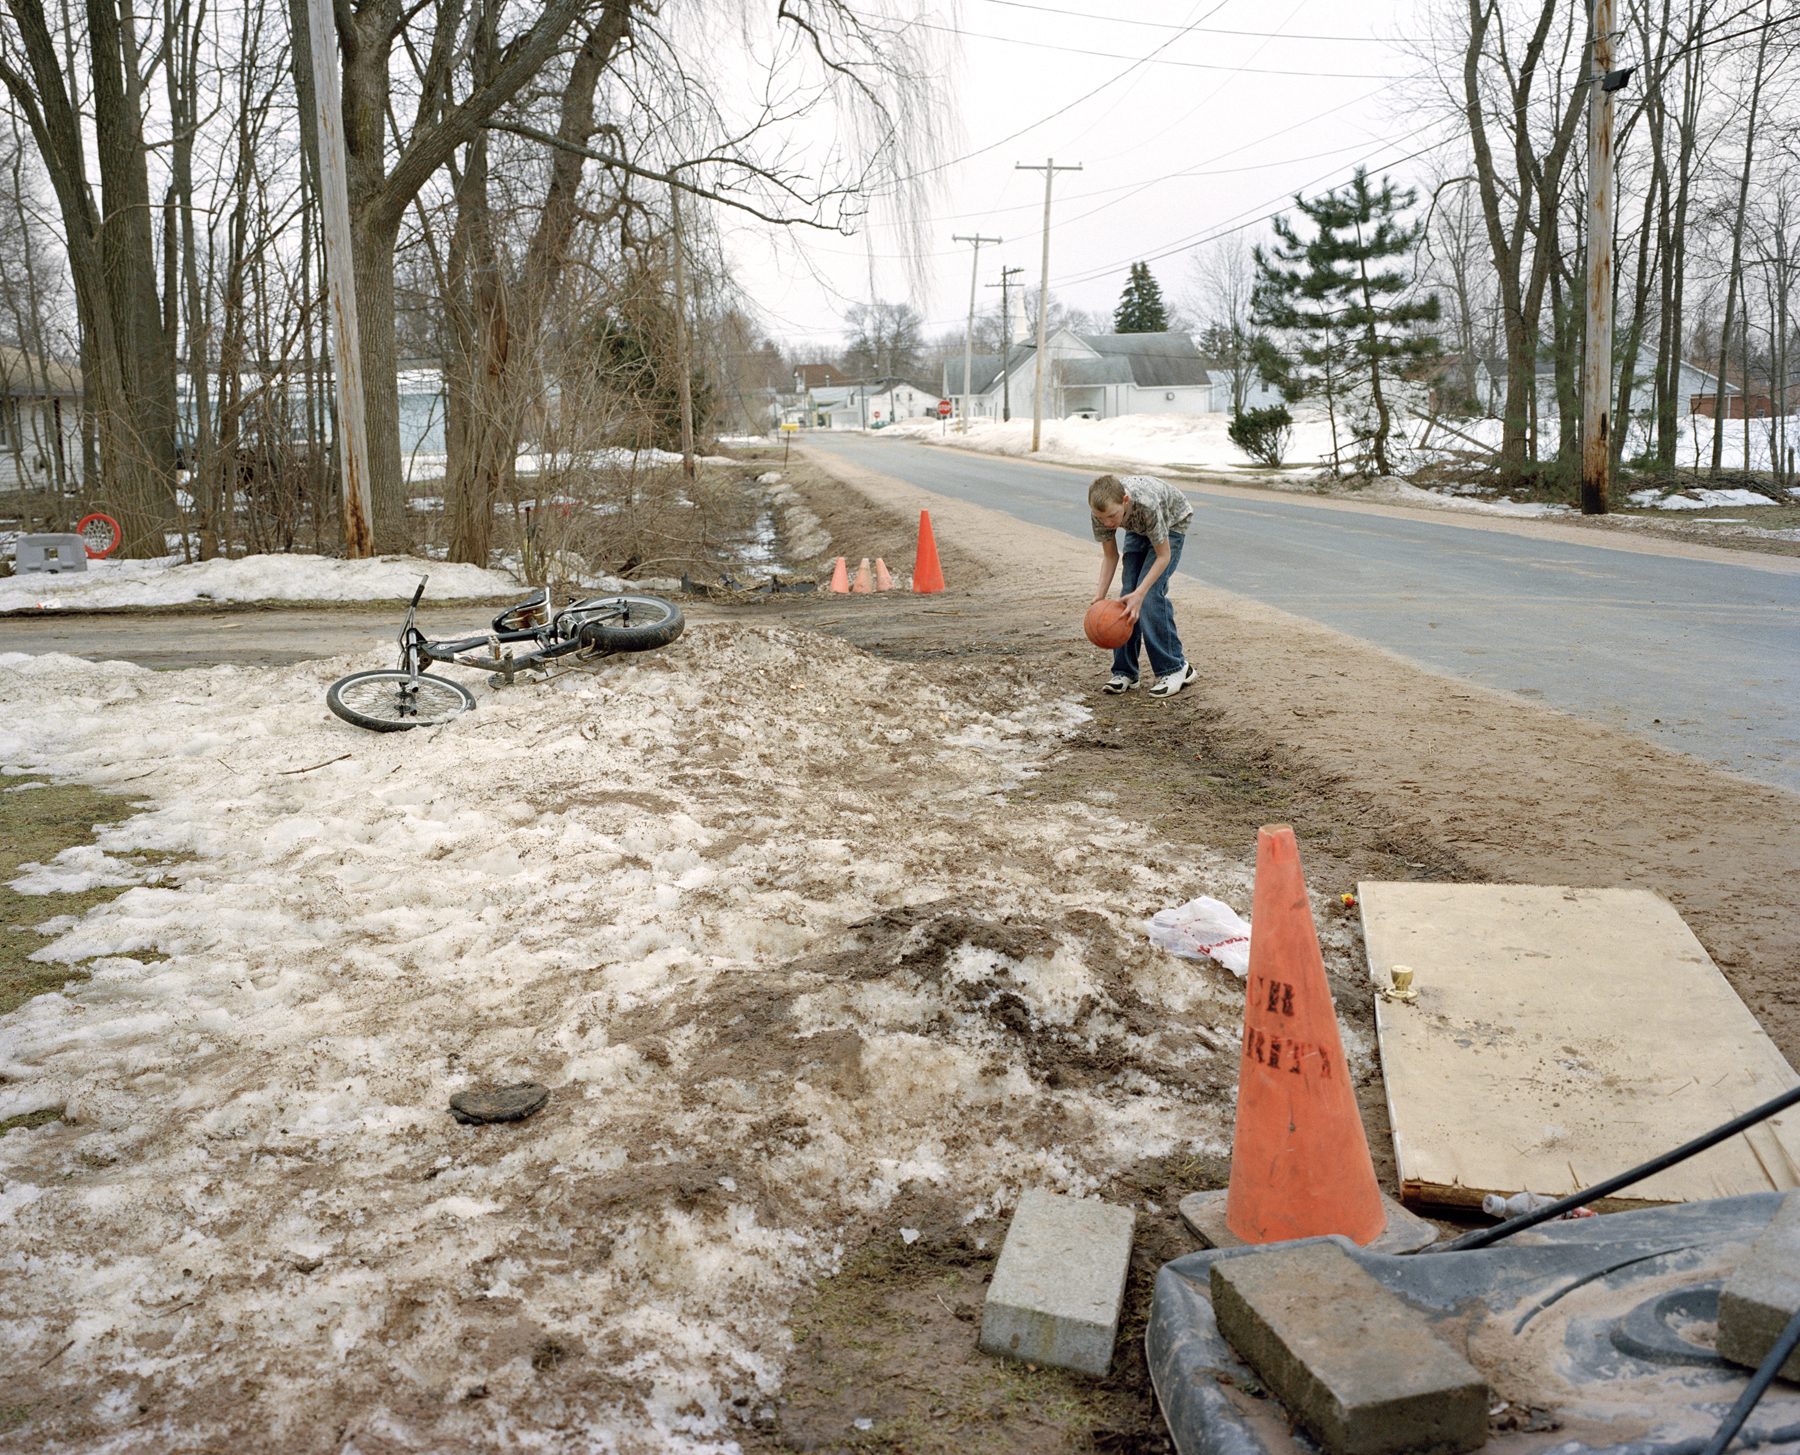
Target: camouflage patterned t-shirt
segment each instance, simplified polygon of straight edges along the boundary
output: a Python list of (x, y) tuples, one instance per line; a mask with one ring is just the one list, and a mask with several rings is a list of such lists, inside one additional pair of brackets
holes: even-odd
[[(1153, 477), (1133, 475), (1120, 478), (1128, 500), (1121, 528), (1146, 537), (1154, 543), (1164, 542), (1171, 532), (1185, 534), (1192, 515), (1192, 508), (1182, 491), (1170, 484)], [(1113, 532), (1091, 515), (1095, 540), (1104, 542), (1113, 538)]]

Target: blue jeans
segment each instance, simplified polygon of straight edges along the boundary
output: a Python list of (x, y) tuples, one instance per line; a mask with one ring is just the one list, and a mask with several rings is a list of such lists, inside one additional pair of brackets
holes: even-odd
[[(1166, 592), (1178, 566), (1184, 542), (1184, 534), (1172, 532), (1167, 536), (1170, 554), (1167, 567), (1147, 592), (1135, 631), (1127, 643), (1113, 652), (1113, 672), (1136, 680), (1139, 676), (1140, 645), (1148, 652), (1152, 674), (1159, 678), (1181, 669), (1186, 659), (1175, 625), (1173, 610)], [(1148, 537), (1125, 530), (1121, 562), (1121, 595), (1130, 594), (1155, 561), (1155, 546)]]

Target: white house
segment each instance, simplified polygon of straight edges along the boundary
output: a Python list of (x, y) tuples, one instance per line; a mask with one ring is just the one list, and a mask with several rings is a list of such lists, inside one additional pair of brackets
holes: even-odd
[(82, 468), (80, 414), (83, 386), (80, 370), (12, 347), (0, 346), (0, 486), (64, 488), (80, 484)]
[(812, 388), (803, 418), (798, 421), (807, 427), (841, 430), (883, 428), (897, 421), (936, 416), (938, 396), (934, 391), (900, 377), (855, 382), (833, 388)]
[[(1505, 405), (1507, 361), (1502, 357), (1478, 360), (1473, 372), (1475, 400), (1489, 416), (1498, 417)], [(1678, 414), (1696, 413), (1695, 401), (1701, 398), (1711, 399), (1717, 391), (1716, 375), (1685, 359), (1680, 364), (1675, 394)], [(1649, 342), (1642, 347), (1633, 368), (1632, 413), (1650, 409), (1654, 395), (1655, 345)], [(1555, 417), (1558, 412), (1554, 361), (1540, 358), (1535, 365), (1535, 388), (1539, 417)], [(1615, 357), (1611, 395), (1616, 402), (1623, 362)], [(1742, 392), (1739, 387), (1727, 381), (1724, 390), (1727, 400)], [(1460, 373), (1461, 365), (1447, 360), (1446, 373)]]
[[(1177, 332), (1087, 335), (1060, 328), (1046, 340), (1045, 414), (1049, 417), (1113, 418), (1125, 415), (1220, 412), (1230, 408), (1229, 380), (1209, 367), (1188, 334)], [(970, 370), (974, 386), (969, 406), (972, 418), (1031, 415), (1037, 380), (1036, 344), (1017, 344), (1005, 355), (977, 355)], [(946, 362), (945, 392), (959, 412), (962, 407), (963, 359), (954, 356)], [(1280, 401), (1278, 392), (1253, 380), (1248, 408)]]

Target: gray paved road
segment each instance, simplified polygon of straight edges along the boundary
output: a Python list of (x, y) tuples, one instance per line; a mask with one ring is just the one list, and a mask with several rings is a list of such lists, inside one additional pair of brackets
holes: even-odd
[[(1800, 793), (1800, 572), (1759, 568), (1758, 560), (1699, 560), (1475, 528), (1426, 516), (1329, 509), (1297, 499), (1189, 491), (1195, 512), (1180, 570), (1222, 589), (1259, 600), (1384, 647), (1439, 672), (1539, 701), (1686, 752), (1759, 781)], [(1085, 484), (1091, 473), (859, 436), (812, 436), (807, 443), (841, 453), (857, 465), (1086, 538)]]

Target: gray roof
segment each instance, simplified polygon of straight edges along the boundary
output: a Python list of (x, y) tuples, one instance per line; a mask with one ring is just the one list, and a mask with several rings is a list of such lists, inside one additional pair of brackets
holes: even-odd
[[(1130, 381), (1141, 387), (1172, 387), (1206, 385), (1211, 382), (1204, 363), (1189, 334), (1181, 332), (1078, 335), (1083, 342), (1107, 359), (1118, 359), (1128, 363)], [(1095, 382), (1115, 382), (1110, 379)]]
[[(977, 353), (973, 357), (971, 373), (974, 383), (973, 393), (984, 394), (999, 385), (1002, 362), (1002, 355)], [(952, 398), (963, 394), (963, 355), (955, 354), (947, 362), (948, 393)], [(1034, 345), (1019, 344), (1014, 346), (1005, 357), (1009, 368), (1015, 368), (1024, 359), (1030, 357), (1034, 350)]]
[(1060, 362), (1061, 383), (1071, 386), (1088, 386), (1136, 382), (1129, 359), (1115, 357), (1095, 359), (1065, 358)]

